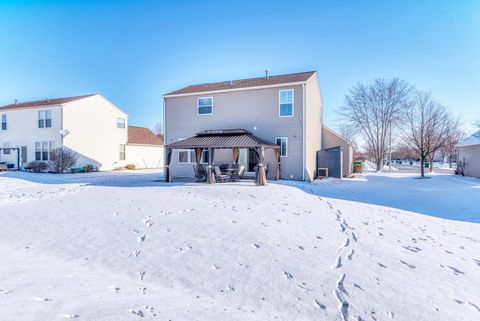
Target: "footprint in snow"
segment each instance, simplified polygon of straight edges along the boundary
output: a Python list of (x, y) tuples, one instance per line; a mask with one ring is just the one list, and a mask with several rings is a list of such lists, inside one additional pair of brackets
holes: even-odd
[(286, 279), (293, 279), (294, 278), (293, 275), (286, 271), (284, 271), (284, 275), (288, 278)]
[(139, 244), (144, 242), (145, 240), (145, 236), (146, 238), (145, 234), (140, 234), (142, 235), (138, 235), (137, 238), (137, 243), (139, 243)]
[(335, 264), (334, 262), (333, 269), (335, 269), (340, 268), (342, 265), (341, 256), (337, 256), (336, 259)]
[(79, 317), (79, 315), (77, 314), (62, 314), (63, 317), (69, 319), (74, 319)]
[(456, 268), (457, 267), (448, 266), (448, 268), (450, 268), (456, 275), (461, 274), (465, 274), (464, 272)]
[(42, 302), (53, 301), (53, 300), (48, 298), (42, 297), (34, 297), (33, 299), (36, 301)]
[(144, 317), (144, 313), (140, 310), (129, 309), (128, 312), (129, 312), (138, 316), (142, 317), (142, 318)]
[(260, 245), (255, 243), (254, 243), (251, 245), (255, 248), (260, 248)]
[(326, 308), (326, 306), (316, 299), (314, 301), (315, 306), (323, 310), (327, 309)]
[(120, 291), (120, 287), (114, 286), (110, 286), (110, 289), (116, 293), (119, 293)]
[(387, 268), (387, 266), (381, 263), (377, 263), (380, 267), (385, 268)]
[(411, 269), (415, 269), (417, 267), (413, 265), (402, 260), (400, 260), (401, 263), (405, 265)]

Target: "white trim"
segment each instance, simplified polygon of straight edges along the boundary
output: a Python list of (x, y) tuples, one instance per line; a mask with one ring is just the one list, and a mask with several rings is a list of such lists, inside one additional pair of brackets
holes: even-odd
[[(288, 118), (293, 117), (295, 116), (295, 112), (294, 95), (294, 89), (290, 88), (288, 89), (283, 89), (279, 90), (278, 95), (279, 100), (278, 103), (278, 113), (279, 117), (284, 118)], [(292, 107), (292, 114), (290, 115), (281, 115), (281, 93), (284, 92), (288, 92), (286, 91), (291, 91), (292, 93), (292, 103), (291, 101)]]
[(271, 85), (259, 86), (240, 88), (225, 89), (221, 90), (206, 91), (189, 93), (181, 94), (170, 94), (172, 95), (167, 94), (162, 97), (166, 98), (181, 97), (188, 96), (205, 95), (219, 93), (237, 91), (241, 91), (254, 90), (263, 89), (274, 88), (290, 86), (302, 85), (306, 83), (306, 81), (302, 81), (300, 82), (286, 83)]
[(282, 156), (281, 153), (282, 149), (280, 147), (280, 157), (284, 158), (288, 157), (288, 137), (281, 136), (279, 137), (275, 137), (275, 142), (278, 146), (277, 141), (278, 139), (282, 139), (281, 140), (285, 139), (286, 147), (285, 146), (286, 155)]
[[(203, 96), (201, 97), (197, 97), (197, 107), (196, 105), (197, 111), (197, 116), (206, 116), (213, 115), (214, 113), (214, 101), (213, 96)], [(200, 114), (199, 111), (199, 100), (202, 99), (211, 99), (211, 113), (204, 114)], [(203, 107), (205, 107), (204, 105)]]
[(302, 100), (303, 116), (302, 114), (303, 120), (303, 138), (302, 136), (303, 149), (302, 158), (303, 156), (302, 173), (302, 180), (305, 181), (306, 177), (306, 172), (305, 174), (306, 168), (306, 84), (305, 82), (302, 86)]

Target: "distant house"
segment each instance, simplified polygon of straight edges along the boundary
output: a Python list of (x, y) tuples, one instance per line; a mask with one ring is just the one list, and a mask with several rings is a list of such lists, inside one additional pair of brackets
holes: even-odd
[[(265, 77), (236, 80), (187, 86), (164, 95), (165, 145), (171, 144), (196, 135), (210, 131), (234, 129), (248, 131), (265, 142), (280, 145), (281, 178), (297, 180), (313, 180), (317, 174), (317, 152), (323, 148), (345, 146), (344, 153), (348, 154), (345, 159), (344, 177), (350, 175), (351, 161), (352, 157), (348, 142), (332, 131), (323, 127), (323, 103), (316, 71), (271, 76), (267, 73)], [(194, 150), (188, 149), (173, 150), (170, 166), (175, 176), (194, 176), (193, 164), (196, 160)], [(253, 175), (256, 166), (255, 151), (251, 148), (239, 148), (238, 163), (244, 166), (247, 175)], [(231, 163), (234, 157), (230, 150), (219, 148), (215, 151), (214, 164)], [(265, 156), (269, 168), (275, 168), (278, 162), (273, 150), (267, 150)], [(269, 178), (273, 178), (275, 171), (271, 169), (268, 173)], [(200, 162), (206, 162), (205, 153)]]
[(480, 179), (480, 129), (479, 131), (459, 142), (456, 146), (458, 150), (458, 154), (457, 161), (463, 162), (464, 166), (464, 174), (468, 176), (479, 177)]
[(163, 142), (148, 129), (138, 127), (128, 126), (128, 115), (98, 93), (89, 95), (24, 102), (17, 101), (13, 104), (0, 107), (1, 126), (0, 131), (0, 162), (5, 162), (16, 168), (17, 147), (19, 152), (20, 168), (24, 167), (31, 161), (50, 161), (54, 148), (65, 147), (75, 152), (79, 156), (76, 167), (80, 167), (91, 164), (102, 170), (109, 170), (125, 166), (126, 164), (133, 163), (140, 167), (159, 167), (163, 162)]

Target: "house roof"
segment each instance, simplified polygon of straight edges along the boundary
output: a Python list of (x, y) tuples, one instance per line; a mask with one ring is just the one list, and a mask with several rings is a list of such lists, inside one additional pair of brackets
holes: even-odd
[(164, 145), (163, 139), (155, 135), (150, 129), (142, 127), (132, 126), (128, 126), (128, 144), (154, 145)]
[(70, 97), (56, 98), (49, 98), (41, 100), (32, 101), (26, 102), (17, 102), (9, 105), (1, 106), (0, 109), (1, 110), (20, 108), (27, 108), (43, 106), (50, 105), (55, 105), (62, 104), (70, 102), (88, 97), (96, 95), (97, 94), (87, 94), (89, 95), (74, 96)]
[(456, 146), (458, 147), (474, 145), (480, 145), (480, 130), (470, 136), (460, 141), (459, 142)]
[(224, 81), (220, 82), (192, 85), (167, 93), (165, 96), (179, 95), (215, 91), (228, 90), (263, 86), (276, 85), (300, 82), (304, 82), (311, 78), (317, 71), (307, 71), (309, 72), (304, 72), (280, 75), (272, 75), (268, 77), (261, 77), (245, 79)]
[(175, 149), (213, 148), (232, 148), (236, 147), (243, 148), (266, 147), (273, 148), (280, 148), (280, 146), (254, 135), (249, 131), (242, 129), (219, 129), (217, 130), (208, 130), (198, 133), (194, 136), (183, 140), (166, 145), (165, 147)]

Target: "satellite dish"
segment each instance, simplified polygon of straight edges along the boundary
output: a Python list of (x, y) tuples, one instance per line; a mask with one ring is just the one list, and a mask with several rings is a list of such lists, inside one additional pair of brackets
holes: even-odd
[(69, 130), (65, 129), (61, 129), (60, 131), (59, 129), (59, 134), (63, 137), (67, 136), (69, 134)]

